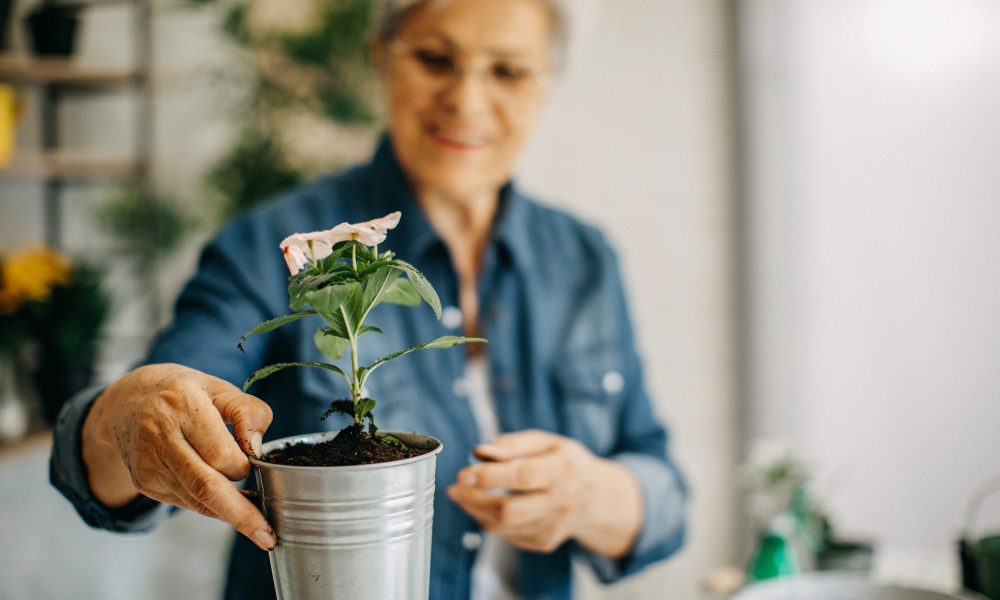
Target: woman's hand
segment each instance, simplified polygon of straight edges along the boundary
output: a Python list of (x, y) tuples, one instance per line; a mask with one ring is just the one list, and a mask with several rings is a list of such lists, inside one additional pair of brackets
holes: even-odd
[(612, 461), (598, 458), (577, 442), (566, 437), (537, 430), (500, 435), (494, 442), (477, 446), (475, 456), (487, 461), (464, 468), (448, 491), (449, 497), (479, 522), (485, 531), (498, 535), (518, 547), (537, 552), (552, 552), (568, 539), (574, 539), (593, 552), (611, 558), (620, 558), (629, 552), (638, 534), (643, 518), (641, 494), (637, 481), (631, 471)]
[[(251, 469), (246, 454), (259, 456), (262, 436), (273, 418), (267, 404), (241, 391), (229, 383), (196, 370), (174, 364), (142, 366), (113, 383), (94, 403), (83, 425), (82, 450), (91, 489), (98, 500), (110, 508), (123, 506), (141, 494), (151, 498), (228, 522), (264, 550), (273, 548), (275, 541), (273, 531), (260, 511), (229, 482), (245, 479)], [(226, 428), (227, 423), (234, 425), (232, 435)]]

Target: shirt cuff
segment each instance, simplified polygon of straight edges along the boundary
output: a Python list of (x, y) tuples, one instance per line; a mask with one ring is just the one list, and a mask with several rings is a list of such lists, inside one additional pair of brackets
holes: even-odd
[(53, 445), (49, 468), (50, 481), (71, 503), (83, 520), (92, 527), (118, 532), (142, 532), (151, 530), (171, 512), (171, 507), (141, 495), (125, 506), (113, 509), (105, 506), (96, 499), (91, 492), (86, 468), (82, 455), (82, 427), (93, 403), (104, 390), (104, 386), (95, 386), (82, 391), (68, 401), (61, 411), (54, 428)]
[(583, 550), (582, 555), (591, 566), (599, 580), (604, 583), (612, 583), (624, 577), (638, 572), (653, 563), (664, 559), (676, 552), (684, 544), (685, 532), (684, 508), (687, 493), (678, 473), (669, 465), (660, 460), (645, 454), (623, 453), (611, 458), (632, 471), (640, 486), (644, 515), (643, 525), (630, 553), (621, 559), (611, 559)]

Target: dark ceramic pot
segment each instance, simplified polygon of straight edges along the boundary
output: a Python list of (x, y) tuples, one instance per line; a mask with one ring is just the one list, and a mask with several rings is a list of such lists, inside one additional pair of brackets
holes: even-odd
[(9, 49), (9, 29), (10, 21), (13, 10), (14, 0), (0, 0), (0, 53)]
[(73, 54), (75, 50), (80, 14), (85, 5), (80, 4), (58, 4), (45, 2), (30, 12), (26, 18), (32, 51), (37, 55), (67, 57)]

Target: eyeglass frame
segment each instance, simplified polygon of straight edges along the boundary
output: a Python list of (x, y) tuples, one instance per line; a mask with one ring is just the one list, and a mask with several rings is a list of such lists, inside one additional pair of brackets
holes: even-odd
[[(457, 60), (453, 57), (472, 54), (453, 47), (445, 51), (439, 51), (418, 48), (419, 44), (405, 41), (397, 38), (391, 41), (385, 46), (387, 53), (391, 56), (400, 56), (415, 61), (422, 70), (420, 77), (437, 80), (440, 85), (450, 87), (461, 81), (469, 72), (468, 59)], [(532, 67), (528, 69), (526, 76), (533, 84), (530, 89), (534, 91), (543, 91), (549, 88), (554, 80), (554, 73), (551, 67), (547, 66), (536, 70)], [(447, 73), (435, 73), (419, 55), (422, 51), (437, 54), (447, 54), (451, 72)], [(479, 67), (479, 78), (487, 90), (496, 90), (490, 83), (499, 84), (503, 90), (503, 83), (488, 75), (492, 67)], [(522, 93), (505, 96), (500, 93), (499, 98), (503, 100), (527, 100), (531, 95), (523, 91)], [(449, 46), (454, 46), (449, 42), (445, 43)]]

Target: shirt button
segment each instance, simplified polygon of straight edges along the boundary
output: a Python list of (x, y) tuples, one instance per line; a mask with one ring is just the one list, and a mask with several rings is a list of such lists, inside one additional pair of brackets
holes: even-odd
[(468, 531), (463, 534), (461, 539), (462, 547), (471, 552), (477, 550), (482, 546), (483, 540), (482, 536), (480, 533), (473, 531)]
[(621, 373), (613, 370), (605, 373), (602, 379), (602, 387), (605, 392), (609, 394), (616, 394), (622, 391), (624, 387), (624, 379)]
[(449, 329), (457, 329), (462, 325), (463, 319), (462, 311), (458, 308), (454, 306), (448, 306), (443, 309), (442, 313), (441, 322), (443, 326)]

